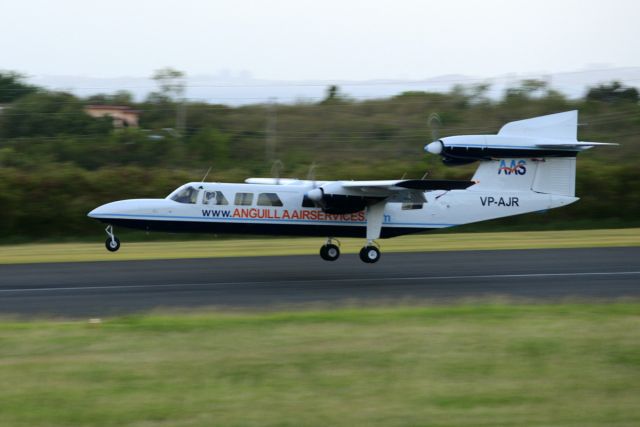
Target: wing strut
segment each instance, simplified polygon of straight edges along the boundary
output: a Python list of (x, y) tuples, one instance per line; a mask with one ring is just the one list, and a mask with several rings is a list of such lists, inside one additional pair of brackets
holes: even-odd
[(385, 200), (372, 204), (367, 207), (366, 214), (366, 237), (369, 244), (380, 237), (382, 225), (384, 217), (384, 211), (386, 203), (386, 200)]

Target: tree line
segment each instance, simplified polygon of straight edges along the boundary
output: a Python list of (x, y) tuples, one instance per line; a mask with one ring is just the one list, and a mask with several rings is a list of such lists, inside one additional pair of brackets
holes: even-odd
[[(325, 99), (284, 104), (266, 102), (238, 107), (184, 100), (184, 74), (167, 68), (154, 74), (159, 89), (138, 102), (126, 91), (81, 98), (70, 93), (48, 90), (28, 84), (21, 75), (11, 72), (0, 72), (0, 238), (4, 241), (81, 236), (101, 229), (85, 215), (97, 205), (121, 198), (162, 197), (185, 181), (199, 180), (211, 166), (210, 181), (240, 181), (250, 176), (287, 176), (306, 178), (313, 164), (317, 179), (379, 179), (423, 176), (461, 179), (469, 177), (476, 166), (444, 167), (437, 157), (424, 155), (423, 146), (434, 138), (447, 135), (495, 133), (505, 122), (573, 109), (580, 110), (579, 139), (589, 141), (619, 142), (621, 147), (594, 149), (579, 156), (577, 194), (583, 199), (570, 207), (542, 215), (529, 215), (500, 222), (500, 226), (565, 226), (636, 225), (640, 216), (639, 167), (640, 106), (637, 89), (613, 82), (589, 88), (580, 99), (570, 99), (539, 80), (527, 80), (507, 89), (499, 99), (489, 98), (489, 85), (455, 86), (447, 93), (405, 92), (386, 99), (352, 99), (335, 86), (328, 88)], [(87, 105), (126, 105), (140, 113), (139, 127), (115, 129), (109, 117), (93, 118), (84, 111)]]

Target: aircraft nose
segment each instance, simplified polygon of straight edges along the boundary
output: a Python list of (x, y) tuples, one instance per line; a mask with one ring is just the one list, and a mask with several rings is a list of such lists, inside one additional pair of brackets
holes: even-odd
[(126, 200), (115, 201), (100, 206), (94, 209), (87, 214), (88, 217), (104, 220), (104, 219), (119, 218), (123, 216), (142, 215), (146, 215), (151, 213), (158, 209), (167, 209), (168, 203), (166, 199), (128, 199)]
[(122, 208), (126, 207), (126, 201), (115, 201), (99, 206), (88, 213), (87, 216), (91, 218), (103, 218), (104, 216), (122, 211)]
[(90, 218), (96, 218), (100, 216), (100, 214), (104, 212), (103, 206), (100, 206), (90, 211), (87, 215)]

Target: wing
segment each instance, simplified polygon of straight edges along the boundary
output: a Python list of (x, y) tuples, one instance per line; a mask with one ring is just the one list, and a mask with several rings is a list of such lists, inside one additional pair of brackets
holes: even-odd
[(386, 192), (390, 195), (397, 191), (410, 190), (418, 190), (422, 191), (437, 190), (450, 190), (465, 189), (475, 184), (475, 181), (457, 180), (385, 180), (383, 181), (344, 181), (340, 182), (342, 187), (352, 189), (359, 189), (364, 192), (371, 190), (382, 192)]
[(581, 150), (586, 149), (592, 148), (596, 146), (618, 146), (618, 143), (591, 142), (583, 142), (549, 141), (544, 142), (535, 144), (537, 147), (546, 148), (571, 149)]
[(431, 180), (381, 180), (379, 181), (338, 181), (326, 183), (308, 192), (306, 197), (327, 213), (351, 213), (363, 210), (370, 206), (391, 201), (397, 202), (410, 201), (414, 203), (425, 202), (424, 192), (430, 190), (445, 190), (464, 189), (474, 185), (475, 181)]

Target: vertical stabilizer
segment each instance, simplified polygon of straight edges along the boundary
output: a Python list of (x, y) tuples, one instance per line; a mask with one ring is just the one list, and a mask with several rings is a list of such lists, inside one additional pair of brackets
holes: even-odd
[(573, 141), (577, 141), (578, 110), (547, 115), (523, 120), (515, 121), (505, 124), (498, 132), (498, 136), (512, 136), (551, 139), (560, 139)]
[(507, 191), (532, 191), (537, 193), (574, 198), (576, 183), (576, 155), (585, 150), (598, 146), (618, 144), (595, 142), (582, 142), (577, 140), (578, 111), (574, 110), (506, 123), (496, 135), (460, 135), (445, 137), (426, 145), (425, 149), (428, 153), (440, 155), (446, 165), (461, 165), (479, 161), (480, 165), (472, 178), (479, 183), (468, 189), (472, 191), (496, 190)]
[(525, 191), (530, 191), (534, 183), (538, 162), (529, 158), (518, 159), (504, 158), (502, 159), (496, 159), (481, 162), (472, 179), (478, 183), (469, 189), (478, 190)]

